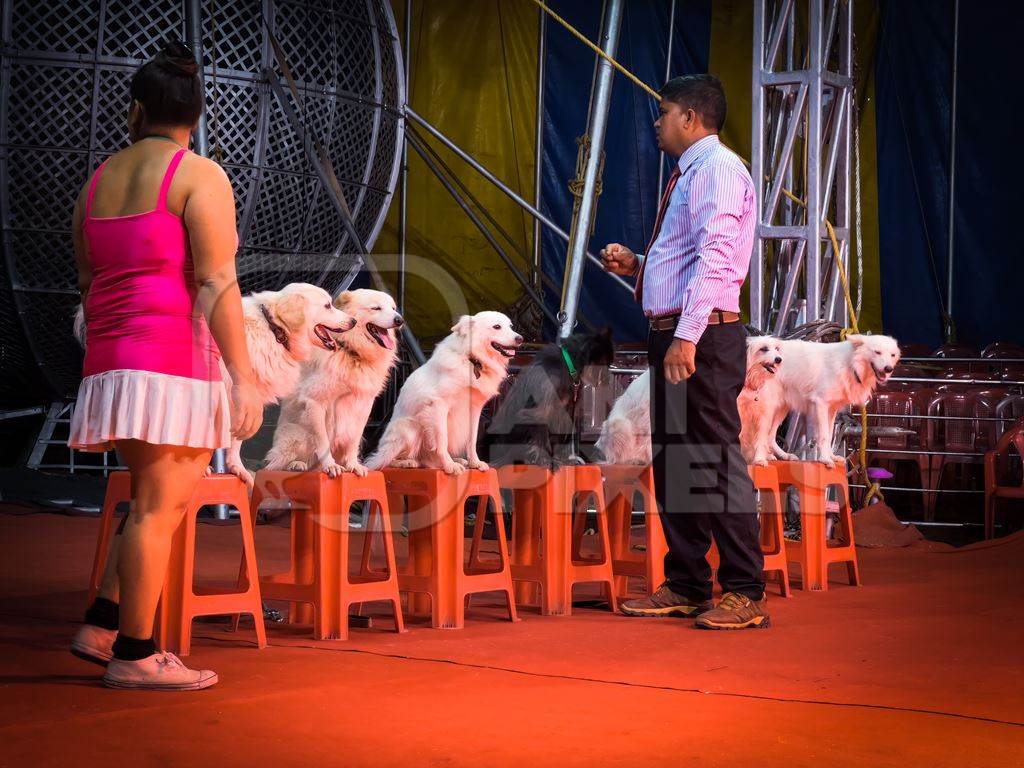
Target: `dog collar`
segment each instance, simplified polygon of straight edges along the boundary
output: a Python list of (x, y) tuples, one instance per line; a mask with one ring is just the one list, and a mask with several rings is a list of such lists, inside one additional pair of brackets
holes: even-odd
[(483, 365), (481, 361), (475, 357), (471, 355), (468, 359), (473, 367), (473, 372), (476, 379), (480, 379), (482, 375), (482, 371)]
[(566, 347), (560, 345), (560, 349), (564, 362), (571, 377), (575, 382), (578, 378), (578, 372), (574, 365), (570, 355)]
[(289, 341), (287, 333), (284, 328), (279, 325), (273, 320), (267, 307), (265, 304), (261, 304), (260, 309), (265, 319), (273, 333), (277, 342), (283, 346), (287, 350), (289, 350)]

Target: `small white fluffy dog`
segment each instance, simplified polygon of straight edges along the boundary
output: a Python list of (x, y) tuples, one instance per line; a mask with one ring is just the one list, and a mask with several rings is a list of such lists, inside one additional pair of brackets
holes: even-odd
[[(340, 334), (351, 329), (356, 321), (349, 315), (332, 305), (330, 294), (322, 288), (308, 283), (292, 283), (277, 291), (264, 291), (242, 297), (243, 327), (256, 387), (265, 406), (272, 404), (293, 393), (299, 382), (302, 366), (316, 347), (332, 352), (338, 347), (333, 334)], [(254, 478), (243, 465), (240, 455), (241, 442), (233, 438), (226, 459), (226, 469), (240, 478), (251, 488)], [(79, 305), (74, 321), (74, 332), (80, 343), (85, 346), (85, 326), (84, 309)], [(226, 385), (230, 387), (231, 379), (222, 361), (221, 372)]]
[(337, 339), (339, 348), (337, 352), (317, 351), (305, 366), (302, 379), (295, 393), (283, 402), (272, 448), (267, 455), (267, 469), (298, 471), (321, 469), (333, 478), (345, 471), (364, 477), (368, 470), (359, 460), (363, 433), (375, 400), (385, 386), (397, 359), (396, 331), (404, 324), (393, 297), (377, 290), (359, 289), (341, 293), (334, 301), (334, 305), (355, 319), (357, 327)]
[(822, 343), (797, 340), (785, 340), (780, 343), (785, 363), (775, 377), (760, 388), (755, 399), (748, 402), (750, 424), (757, 424), (750, 439), (756, 446), (756, 463), (766, 463), (769, 454), (780, 459), (795, 459), (777, 445), (775, 435), (782, 421), (791, 410), (806, 415), (808, 424), (808, 439), (814, 442), (812, 458), (830, 467), (843, 460), (832, 453), (833, 431), (837, 411), (848, 405), (866, 403), (877, 386), (886, 382), (900, 359), (900, 352), (897, 341), (891, 337), (880, 335), (849, 335), (845, 341), (834, 343)]
[(775, 442), (775, 432), (771, 430), (773, 409), (764, 404), (776, 402), (780, 397), (781, 389), (776, 375), (783, 362), (783, 341), (770, 336), (748, 338), (748, 364), (746, 380), (737, 401), (741, 423), (740, 446), (744, 459), (750, 464), (767, 465), (769, 453), (780, 459), (793, 458), (780, 450)]
[(365, 462), (370, 469), (378, 470), (388, 466), (438, 468), (451, 475), (462, 474), (467, 468), (485, 470), (489, 467), (476, 454), (481, 412), (485, 404), (498, 394), (500, 386), (507, 376), (509, 363), (523, 339), (512, 327), (511, 321), (504, 313), (485, 311), (472, 316), (462, 316), (447, 337), (439, 343), (428, 361), (410, 375), (402, 387), (392, 415), (376, 452)]
[[(601, 451), (606, 463), (647, 465), (651, 463), (652, 457), (650, 426), (650, 372), (646, 371), (633, 380), (616, 401), (603, 425), (596, 447)], [(750, 387), (761, 388), (768, 379), (773, 377), (782, 362), (779, 340), (772, 337), (748, 337), (747, 342), (747, 373), (743, 390), (739, 399), (741, 423), (744, 415), (742, 404), (744, 395)], [(741, 448), (743, 443), (743, 433), (741, 429)]]

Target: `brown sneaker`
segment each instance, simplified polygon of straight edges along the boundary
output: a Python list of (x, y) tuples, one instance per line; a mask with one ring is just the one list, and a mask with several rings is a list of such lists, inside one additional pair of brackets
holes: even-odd
[(702, 614), (696, 621), (696, 627), (704, 629), (719, 629), (730, 630), (748, 628), (765, 628), (770, 626), (770, 618), (766, 610), (766, 599), (754, 601), (743, 595), (729, 591), (723, 597), (720, 603), (714, 608)]
[(628, 616), (649, 617), (665, 617), (674, 615), (685, 617), (692, 617), (711, 609), (713, 604), (711, 601), (699, 602), (693, 601), (672, 591), (666, 582), (650, 597), (621, 601), (620, 609), (623, 614)]

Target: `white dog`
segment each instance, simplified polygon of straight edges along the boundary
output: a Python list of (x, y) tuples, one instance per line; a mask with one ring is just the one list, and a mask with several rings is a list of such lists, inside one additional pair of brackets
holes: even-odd
[(481, 412), (485, 404), (498, 394), (500, 386), (507, 376), (509, 363), (523, 339), (512, 327), (511, 319), (499, 312), (485, 311), (472, 316), (462, 316), (453, 328), (451, 334), (438, 344), (429, 360), (410, 375), (402, 387), (391, 418), (375, 454), (367, 460), (367, 467), (376, 470), (389, 466), (438, 468), (451, 475), (462, 474), (466, 468), (486, 470), (488, 466), (477, 456), (477, 442)]
[[(649, 370), (636, 377), (615, 402), (603, 426), (596, 446), (609, 464), (628, 464), (649, 465), (652, 459), (650, 423), (650, 375)], [(747, 373), (743, 390), (738, 401), (742, 424), (743, 414), (742, 404), (744, 395), (750, 387), (760, 388), (769, 379), (773, 377), (782, 361), (778, 339), (771, 337), (748, 337), (747, 342)], [(741, 428), (741, 448), (744, 433)]]
[[(338, 348), (334, 336), (354, 328), (356, 320), (332, 304), (330, 294), (322, 288), (307, 283), (291, 283), (281, 290), (255, 293), (242, 298), (244, 331), (255, 382), (264, 406), (278, 402), (294, 392), (299, 382), (303, 364), (317, 347), (332, 352)], [(226, 457), (226, 469), (252, 487), (255, 478), (244, 466), (240, 455), (241, 441), (233, 438)], [(221, 367), (225, 383), (230, 387), (230, 378), (222, 361)]]
[[(897, 341), (891, 337), (880, 335), (849, 335), (845, 341), (836, 343), (822, 343), (793, 340), (781, 341), (784, 363), (775, 379), (761, 388), (752, 406), (756, 414), (751, 418), (760, 424), (755, 442), (766, 440), (768, 452), (781, 459), (794, 459), (775, 443), (775, 435), (782, 421), (791, 410), (806, 415), (808, 424), (808, 439), (814, 442), (813, 458), (832, 468), (839, 459), (832, 453), (833, 429), (837, 412), (846, 405), (866, 403), (877, 386), (886, 382), (900, 359), (900, 352)], [(767, 459), (763, 451), (757, 458)]]
[(375, 290), (360, 289), (341, 293), (334, 301), (335, 306), (355, 318), (357, 327), (338, 339), (338, 352), (315, 351), (294, 394), (283, 402), (272, 448), (267, 455), (267, 469), (301, 471), (319, 468), (332, 477), (344, 471), (364, 476), (368, 469), (360, 463), (359, 454), (363, 433), (375, 400), (385, 386), (397, 359), (396, 330), (402, 326), (403, 320), (391, 295)]
[(737, 401), (741, 424), (740, 446), (744, 459), (750, 464), (767, 465), (770, 454), (779, 459), (794, 458), (782, 452), (775, 442), (775, 432), (771, 429), (775, 412), (774, 404), (782, 399), (777, 373), (783, 362), (783, 340), (768, 336), (749, 338), (747, 343), (748, 361), (745, 382)]

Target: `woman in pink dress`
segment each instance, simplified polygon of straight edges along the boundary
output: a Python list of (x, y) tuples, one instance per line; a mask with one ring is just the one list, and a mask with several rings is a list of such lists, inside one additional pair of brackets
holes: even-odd
[[(74, 244), (87, 329), (83, 374), (68, 445), (83, 450), (117, 450), (131, 472), (132, 505), (112, 546), (103, 586), (72, 646), (73, 654), (106, 666), (104, 682), (111, 687), (192, 690), (208, 687), (218, 680), (212, 670), (189, 670), (171, 653), (157, 653), (152, 637), (155, 612), (167, 568), (171, 540), (194, 489), (209, 464), (213, 449), (228, 447), (232, 433), (243, 440), (254, 434), (262, 422), (262, 406), (252, 382), (235, 263), (237, 243), (233, 194), (227, 175), (216, 163), (188, 151), (187, 146), (204, 104), (193, 53), (174, 41), (133, 75), (130, 90), (129, 135), (133, 143), (101, 164), (78, 196), (73, 219)], [(220, 375), (221, 356), (232, 380), (230, 394)]]

